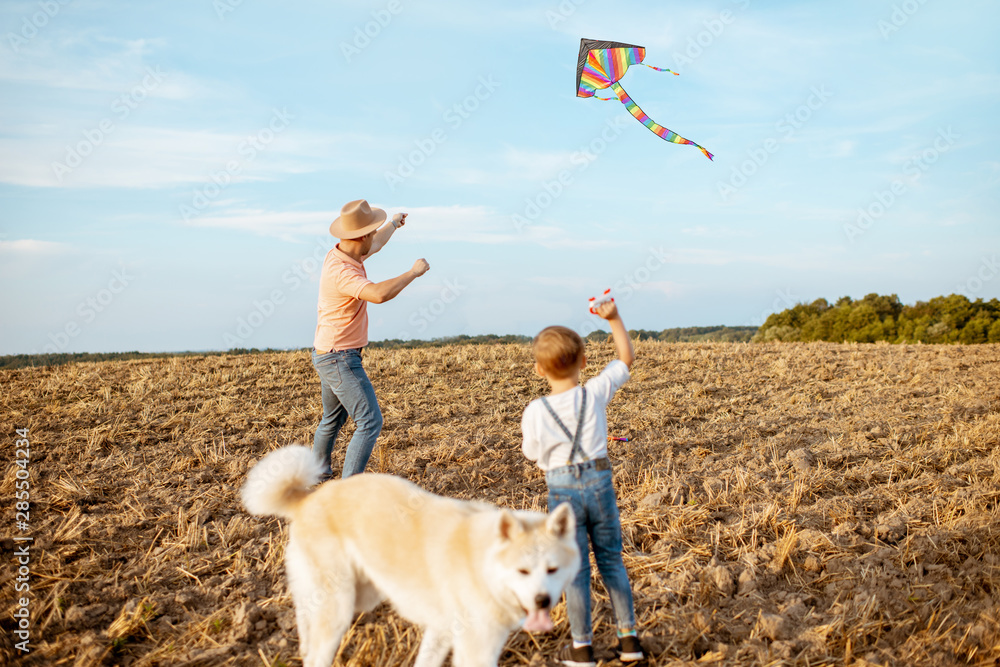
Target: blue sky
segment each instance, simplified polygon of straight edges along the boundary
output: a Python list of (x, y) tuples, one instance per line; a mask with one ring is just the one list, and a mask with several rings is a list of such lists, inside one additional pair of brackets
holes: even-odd
[[(184, 1), (165, 3), (38, 0), (0, 4), (0, 300), (0, 354), (52, 351), (161, 351), (310, 346), (314, 330), (319, 258), (334, 244), (326, 229), (343, 204), (358, 197), (409, 216), (407, 225), (365, 266), (374, 281), (398, 275), (424, 256), (432, 269), (393, 301), (369, 308), (371, 340), (491, 333), (529, 334), (556, 322), (587, 332), (601, 323), (586, 313), (586, 299), (612, 286), (629, 328), (759, 324), (770, 312), (821, 297), (895, 292), (907, 303), (956, 292), (984, 300), (1000, 296), (1000, 132), (1000, 5), (993, 1), (850, 0), (838, 3), (745, 0), (665, 3), (585, 0), (473, 3), (450, 0), (347, 2)], [(676, 70), (680, 77), (633, 66), (621, 83), (651, 118), (715, 153), (714, 163), (692, 147), (665, 143), (630, 117), (621, 103), (575, 98), (575, 64), (581, 36), (645, 45), (647, 63)]]

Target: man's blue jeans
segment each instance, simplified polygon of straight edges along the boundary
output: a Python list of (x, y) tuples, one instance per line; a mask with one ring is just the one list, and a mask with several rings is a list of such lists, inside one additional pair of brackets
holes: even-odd
[(570, 622), (573, 641), (589, 643), (593, 638), (591, 614), (589, 541), (592, 545), (597, 566), (611, 601), (619, 631), (631, 631), (636, 627), (631, 587), (622, 557), (621, 525), (615, 495), (611, 470), (596, 470), (592, 461), (550, 470), (546, 473), (549, 512), (563, 502), (570, 502), (576, 518), (576, 537), (582, 560), (580, 571), (566, 590), (567, 615)]
[(314, 349), (311, 360), (321, 379), (323, 415), (315, 433), (313, 451), (323, 466), (325, 474), (332, 474), (331, 455), (336, 438), (348, 415), (355, 421), (356, 430), (348, 445), (342, 474), (344, 478), (364, 471), (382, 427), (383, 419), (373, 387), (362, 365), (360, 348), (319, 354)]

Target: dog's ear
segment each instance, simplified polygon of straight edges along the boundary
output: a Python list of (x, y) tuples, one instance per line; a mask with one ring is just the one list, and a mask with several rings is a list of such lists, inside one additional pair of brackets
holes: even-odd
[(575, 515), (569, 502), (562, 502), (554, 511), (550, 513), (546, 521), (546, 530), (555, 537), (562, 539), (568, 536), (572, 537), (575, 533)]
[(511, 540), (523, 533), (524, 529), (523, 525), (520, 520), (509, 511), (503, 508), (500, 514), (499, 531), (502, 538), (506, 540)]

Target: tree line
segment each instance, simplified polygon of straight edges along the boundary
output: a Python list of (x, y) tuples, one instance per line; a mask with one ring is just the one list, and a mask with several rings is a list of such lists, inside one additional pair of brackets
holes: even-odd
[[(62, 353), (0, 355), (0, 369), (52, 366), (83, 362), (120, 361), (181, 356), (239, 355), (288, 352), (280, 349), (237, 348), (226, 351), (146, 352)], [(753, 327), (737, 327), (715, 326), (668, 329), (661, 331), (633, 330), (629, 332), (634, 339), (673, 342), (702, 342), (709, 341), (732, 342), (748, 342), (757, 329)], [(532, 342), (532, 337), (523, 335), (505, 335), (488, 334), (475, 336), (465, 335), (436, 338), (429, 340), (409, 340), (393, 339), (370, 342), (369, 348), (404, 349), (436, 347), (455, 345), (508, 344), (526, 344)], [(587, 336), (587, 340), (602, 341), (609, 336), (608, 332), (597, 330)]]
[(903, 305), (896, 294), (884, 296), (872, 292), (859, 301), (843, 296), (832, 305), (824, 298), (808, 304), (803, 303), (769, 316), (753, 338), (753, 342), (786, 341), (874, 342), (885, 341), (898, 344), (915, 343), (969, 344), (1000, 343), (1000, 302), (996, 299), (971, 301), (963, 295), (938, 296), (925, 302), (919, 301), (912, 305)]

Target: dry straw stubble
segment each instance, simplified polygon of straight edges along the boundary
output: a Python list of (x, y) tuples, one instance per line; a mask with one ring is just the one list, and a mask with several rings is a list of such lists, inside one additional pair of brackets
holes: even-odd
[[(656, 665), (993, 664), (1000, 656), (1000, 546), (997, 534), (1000, 348), (951, 346), (662, 344), (642, 342), (632, 378), (608, 408), (611, 434), (631, 439), (610, 445), (641, 632)], [(282, 570), (285, 531), (279, 520), (250, 518), (239, 507), (238, 492), (249, 466), (275, 447), (310, 440), (320, 411), (317, 379), (305, 352), (97, 363), (2, 371), (4, 421), (31, 431), (34, 650), (23, 664), (222, 665), (298, 664), (294, 617)], [(545, 386), (533, 375), (527, 345), (497, 345), (366, 352), (364, 361), (384, 407), (385, 427), (369, 469), (407, 477), (433, 492), (520, 508), (544, 508), (544, 478), (519, 452), (521, 411)], [(404, 664), (413, 659), (420, 634), (385, 608), (356, 621), (337, 659), (344, 665)], [(555, 635), (512, 637), (502, 665), (545, 664), (567, 637), (561, 606)], [(598, 655), (610, 660), (613, 631), (607, 595), (595, 581)], [(1, 659), (16, 658), (10, 638), (12, 600), (5, 596)], [(590, 343), (588, 375), (612, 358), (612, 346)], [(0, 486), (3, 497), (13, 496), (13, 476), (6, 473)], [(350, 424), (336, 449), (341, 462)], [(13, 524), (13, 506), (4, 505), (6, 525)], [(1, 590), (13, 590), (7, 568)], [(12, 438), (4, 445), (13, 461)]]

